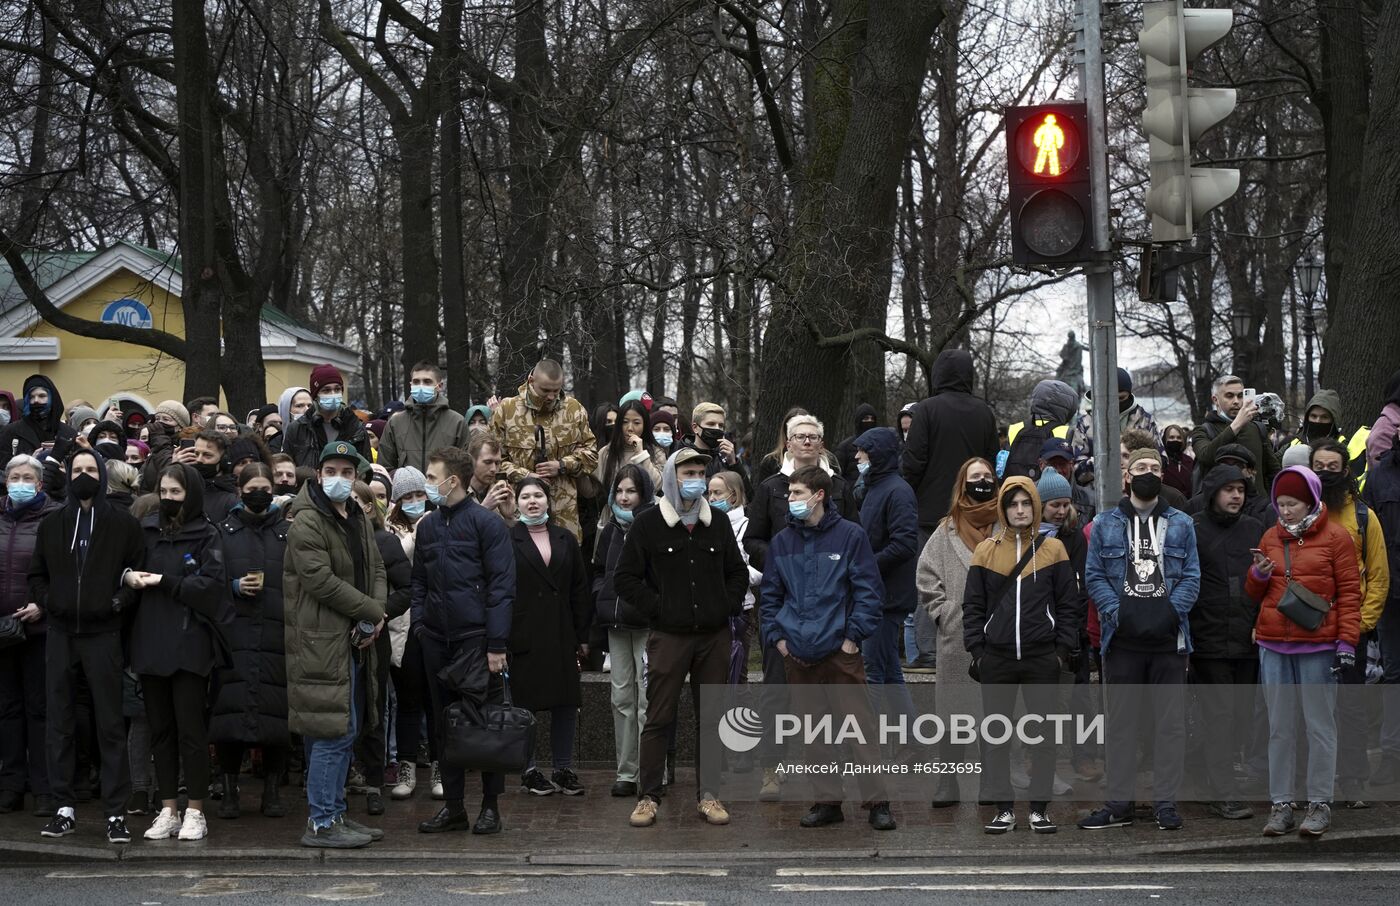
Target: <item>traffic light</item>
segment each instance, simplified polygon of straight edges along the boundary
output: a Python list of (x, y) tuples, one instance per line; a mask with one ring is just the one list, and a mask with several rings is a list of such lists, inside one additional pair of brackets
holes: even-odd
[(1094, 247), (1091, 187), (1092, 172), (1086, 103), (1069, 101), (1007, 108), (1004, 119), (1008, 162), (1013, 260), (1019, 264), (1068, 265), (1092, 260)]
[(1154, 242), (1189, 241), (1206, 214), (1238, 191), (1239, 170), (1191, 167), (1192, 147), (1204, 132), (1224, 119), (1237, 106), (1235, 89), (1203, 89), (1188, 87), (1191, 65), (1203, 51), (1224, 39), (1231, 30), (1234, 15), (1227, 9), (1190, 9), (1180, 0), (1156, 0), (1144, 3), (1144, 26), (1138, 37), (1145, 68), (1147, 99), (1141, 122), (1149, 143), (1150, 185), (1146, 200)]

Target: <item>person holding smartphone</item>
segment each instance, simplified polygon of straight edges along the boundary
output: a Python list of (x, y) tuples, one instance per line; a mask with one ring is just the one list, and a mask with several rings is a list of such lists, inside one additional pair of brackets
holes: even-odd
[(1217, 378), (1212, 389), (1212, 408), (1201, 424), (1190, 433), (1189, 442), (1196, 461), (1195, 482), (1198, 487), (1203, 478), (1216, 464), (1217, 457), (1223, 447), (1233, 444), (1243, 445), (1253, 457), (1258, 466), (1255, 482), (1257, 494), (1267, 494), (1273, 477), (1280, 471), (1281, 465), (1264, 427), (1254, 420), (1259, 412), (1252, 389), (1247, 391), (1241, 379), (1230, 373)]

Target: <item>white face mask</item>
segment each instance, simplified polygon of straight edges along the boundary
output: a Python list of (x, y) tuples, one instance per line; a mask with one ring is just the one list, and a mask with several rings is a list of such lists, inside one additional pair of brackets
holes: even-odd
[(8, 425), (11, 419), (9, 411), (6, 409), (0, 409), (0, 427), (4, 427)]

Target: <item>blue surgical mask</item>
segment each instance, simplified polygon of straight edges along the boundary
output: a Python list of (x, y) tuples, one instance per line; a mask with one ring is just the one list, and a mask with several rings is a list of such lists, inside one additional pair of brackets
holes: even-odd
[(433, 402), (437, 396), (437, 391), (436, 387), (428, 386), (415, 386), (411, 388), (411, 397), (416, 403), (425, 404)]
[(631, 510), (627, 510), (619, 507), (615, 502), (611, 504), (611, 510), (615, 520), (621, 525), (628, 526), (633, 522), (635, 515)]
[(342, 407), (343, 397), (337, 394), (332, 394), (318, 397), (318, 405), (322, 411), (333, 412), (337, 411)]
[(702, 478), (684, 479), (680, 484), (680, 495), (682, 499), (691, 500), (696, 500), (704, 497), (707, 492), (708, 481)]
[(446, 504), (446, 496), (442, 493), (438, 484), (432, 483), (425, 483), (425, 492), (429, 500), (436, 506), (442, 506)]
[(4, 427), (8, 425), (11, 419), (9, 411), (6, 409), (0, 409), (0, 427)]
[(401, 505), (401, 510), (410, 517), (416, 519), (424, 515), (426, 511), (426, 501), (420, 500), (408, 502)]
[(334, 502), (343, 502), (349, 498), (352, 490), (352, 483), (351, 479), (340, 477), (323, 477), (321, 481), (322, 488), (327, 497)]
[(711, 508), (723, 513), (727, 513), (731, 510), (732, 505), (728, 499), (721, 499), (717, 501), (710, 501), (709, 504)]
[(864, 475), (869, 472), (870, 464), (867, 460), (866, 462), (857, 462), (857, 469), (859, 474)]
[(539, 526), (544, 524), (548, 521), (549, 515), (546, 510), (534, 516), (530, 516), (523, 513), (520, 514), (519, 519), (522, 523), (528, 526)]
[(8, 497), (15, 506), (23, 506), (33, 501), (37, 494), (37, 488), (35, 484), (24, 482), (12, 482), (7, 484)]
[(810, 500), (790, 501), (788, 506), (790, 515), (794, 518), (801, 520), (807, 519), (811, 512), (811, 505)]
[(673, 437), (670, 433), (662, 432), (653, 432), (653, 437), (656, 444), (663, 448), (671, 448), (673, 441)]

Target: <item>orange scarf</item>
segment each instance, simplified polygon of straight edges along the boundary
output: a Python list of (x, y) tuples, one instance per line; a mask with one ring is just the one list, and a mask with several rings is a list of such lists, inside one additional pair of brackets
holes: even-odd
[(964, 494), (958, 494), (953, 511), (947, 516), (957, 533), (969, 550), (975, 550), (979, 543), (990, 536), (998, 521), (998, 501), (995, 499), (981, 503), (975, 502)]

